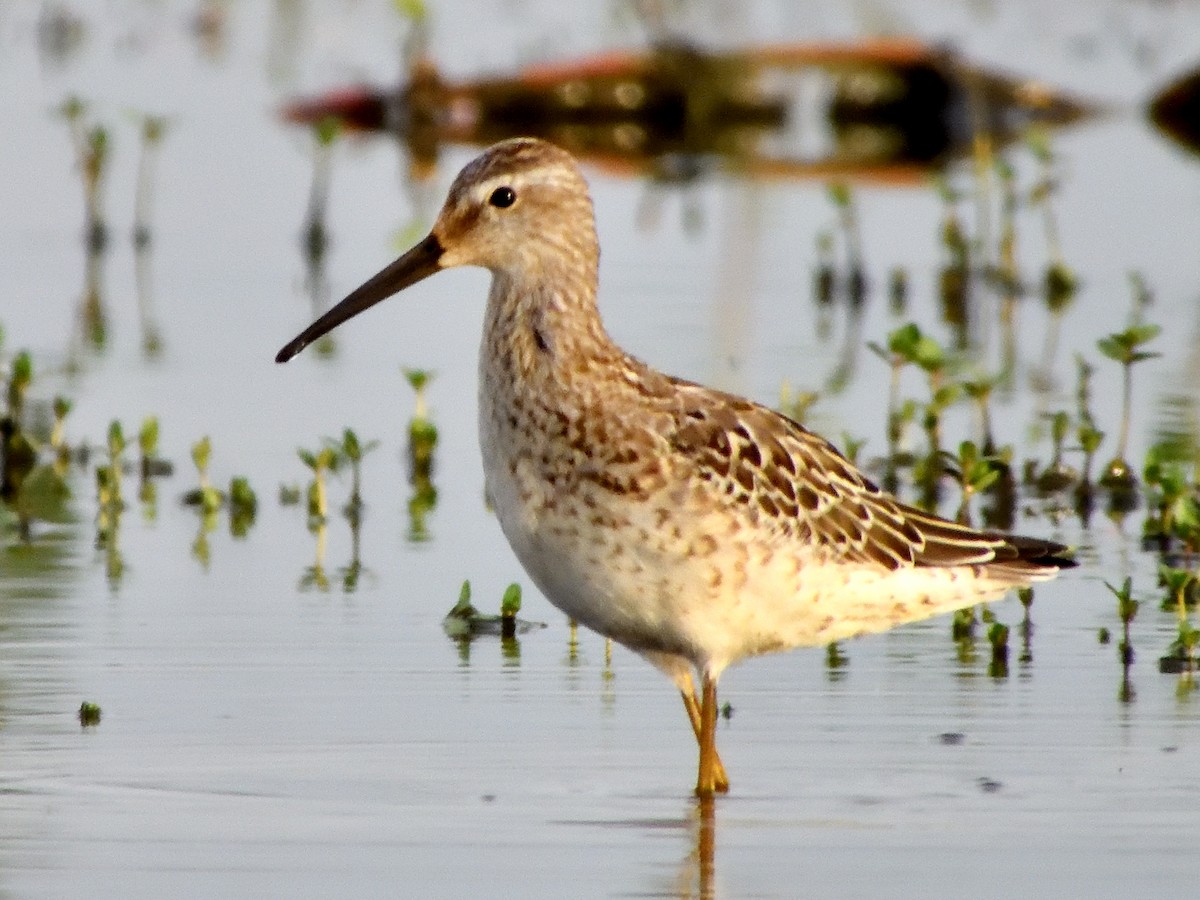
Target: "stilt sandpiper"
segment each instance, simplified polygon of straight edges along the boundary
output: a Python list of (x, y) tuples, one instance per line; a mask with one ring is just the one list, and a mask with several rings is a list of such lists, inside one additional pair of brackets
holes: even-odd
[(442, 269), (472, 264), (492, 271), (479, 360), (479, 427), (487, 490), (506, 538), (537, 588), (569, 617), (639, 653), (675, 681), (699, 743), (698, 795), (728, 790), (728, 780), (715, 748), (718, 678), (728, 666), (750, 656), (846, 639), (998, 598), (1011, 588), (1051, 577), (1071, 562), (1059, 543), (974, 530), (913, 508), (877, 488), (828, 442), (780, 414), (751, 401), (662, 374), (615, 345), (603, 325), (596, 304), (599, 251), (588, 187), (572, 155), (544, 141), (514, 138), (489, 148), (459, 173), (430, 235), (341, 301), (278, 353), (281, 363), (353, 315)]

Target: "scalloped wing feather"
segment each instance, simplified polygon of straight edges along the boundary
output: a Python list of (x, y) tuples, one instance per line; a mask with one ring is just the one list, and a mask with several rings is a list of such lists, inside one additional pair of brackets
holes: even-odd
[(679, 402), (670, 446), (691, 461), (702, 479), (714, 483), (729, 500), (773, 521), (831, 561), (879, 565), (891, 569), (912, 566), (950, 567), (967, 566), (985, 567), (992, 578), (1021, 582), (1048, 576), (1073, 562), (1060, 556), (1067, 548), (1051, 542), (976, 530), (905, 505), (876, 486), (827, 441), (782, 415), (750, 401), (677, 380), (672, 391)]

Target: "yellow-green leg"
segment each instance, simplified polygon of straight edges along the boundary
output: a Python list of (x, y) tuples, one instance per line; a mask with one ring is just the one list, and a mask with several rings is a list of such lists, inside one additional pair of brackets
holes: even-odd
[[(693, 689), (681, 690), (681, 695), (698, 744), (701, 742), (701, 720), (702, 716), (700, 699), (696, 695)], [(722, 762), (716, 752), (714, 735), (714, 745), (713, 749), (715, 770), (714, 791), (722, 793), (729, 791), (729, 780)]]
[[(716, 680), (705, 673), (703, 677), (700, 714), (699, 740), (699, 767), (696, 794), (701, 797), (711, 796), (719, 790), (717, 776), (718, 758), (715, 745), (716, 717), (717, 713)], [(728, 789), (727, 779), (724, 790)]]

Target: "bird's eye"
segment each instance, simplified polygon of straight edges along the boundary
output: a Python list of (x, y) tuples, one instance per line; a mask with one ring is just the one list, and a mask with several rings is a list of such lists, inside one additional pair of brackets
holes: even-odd
[(489, 199), (489, 203), (493, 206), (499, 208), (508, 208), (516, 201), (516, 194), (510, 187), (504, 186), (494, 190)]

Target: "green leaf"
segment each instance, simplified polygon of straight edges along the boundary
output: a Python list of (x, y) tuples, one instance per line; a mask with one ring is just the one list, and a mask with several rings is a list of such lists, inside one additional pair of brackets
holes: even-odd
[(502, 599), (501, 608), (501, 615), (510, 618), (515, 616), (519, 611), (521, 607), (521, 597), (522, 593), (520, 585), (516, 583), (512, 583), (506, 589)]
[(1130, 343), (1133, 347), (1146, 342), (1158, 336), (1161, 332), (1161, 326), (1150, 323), (1146, 323), (1130, 327), (1126, 332), (1130, 339)]

